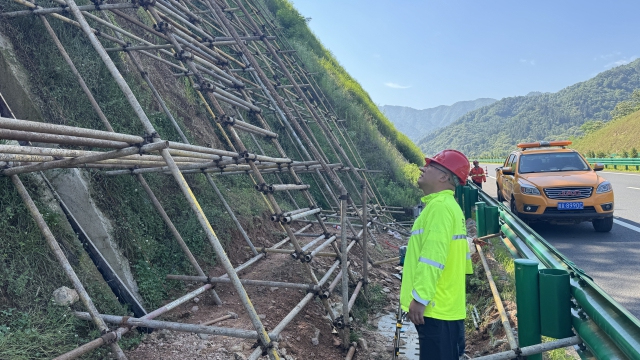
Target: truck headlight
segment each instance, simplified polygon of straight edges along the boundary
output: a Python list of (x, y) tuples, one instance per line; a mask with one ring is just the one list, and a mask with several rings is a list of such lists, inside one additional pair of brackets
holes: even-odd
[(611, 192), (612, 190), (612, 184), (608, 181), (604, 181), (598, 185), (596, 193), (604, 193)]
[(527, 195), (540, 195), (540, 194), (539, 190), (535, 187), (534, 186), (526, 185), (521, 184), (520, 189), (521, 189), (521, 193)]

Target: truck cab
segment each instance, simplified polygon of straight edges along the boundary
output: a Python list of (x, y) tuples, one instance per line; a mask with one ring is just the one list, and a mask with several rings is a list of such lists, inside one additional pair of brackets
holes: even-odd
[(592, 222), (594, 229), (599, 232), (607, 232), (611, 230), (613, 223), (614, 195), (611, 183), (597, 173), (604, 168), (597, 163), (593, 168), (578, 151), (567, 148), (571, 141), (540, 141), (538, 142), (517, 144), (519, 149), (508, 155), (502, 166), (496, 169), (496, 184), (499, 201), (507, 201), (513, 214), (528, 222), (541, 221), (556, 223), (578, 223), (587, 221)]

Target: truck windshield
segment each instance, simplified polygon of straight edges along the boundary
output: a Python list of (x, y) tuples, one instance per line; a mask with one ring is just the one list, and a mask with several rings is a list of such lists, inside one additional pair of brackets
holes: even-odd
[(585, 171), (590, 170), (588, 165), (577, 153), (569, 152), (564, 152), (562, 153), (548, 153), (521, 155), (519, 162), (519, 173), (532, 173), (549, 172), (572, 171)]

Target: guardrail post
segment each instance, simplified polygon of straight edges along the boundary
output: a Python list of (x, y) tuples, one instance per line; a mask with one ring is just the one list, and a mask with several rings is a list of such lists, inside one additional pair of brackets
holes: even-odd
[(471, 204), (469, 191), (470, 193), (470, 187), (465, 185), (463, 188), (463, 208), (465, 219), (467, 219), (471, 217)]
[(495, 234), (500, 231), (499, 216), (499, 208), (496, 206), (485, 206), (485, 230), (486, 234)]
[(463, 186), (461, 185), (457, 185), (455, 189), (455, 198), (458, 203), (463, 210)]
[[(516, 296), (517, 315), (518, 321), (518, 339), (520, 348), (541, 343), (540, 307), (538, 261), (525, 259), (514, 259), (515, 266)], [(542, 360), (541, 354), (527, 356), (527, 360)]]
[(479, 237), (487, 235), (486, 226), (485, 202), (477, 202), (475, 203), (476, 213), (476, 221), (477, 237)]
[(475, 213), (476, 209), (475, 208), (475, 204), (478, 200), (478, 190), (477, 188), (469, 187), (469, 196), (468, 200), (469, 206), (469, 214), (468, 218), (473, 218), (475, 221)]
[(570, 277), (568, 271), (561, 269), (541, 269), (539, 272), (539, 282), (540, 308), (545, 310), (540, 312), (540, 325), (542, 335), (558, 339), (573, 336), (572, 328), (571, 309), (570, 282)]

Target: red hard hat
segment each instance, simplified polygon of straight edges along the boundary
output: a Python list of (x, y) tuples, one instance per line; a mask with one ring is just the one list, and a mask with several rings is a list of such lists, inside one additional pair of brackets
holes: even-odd
[(465, 155), (459, 151), (451, 149), (446, 149), (441, 151), (431, 158), (425, 158), (426, 165), (433, 162), (449, 170), (458, 177), (461, 185), (466, 185), (466, 180), (470, 170), (470, 166), (469, 161)]

